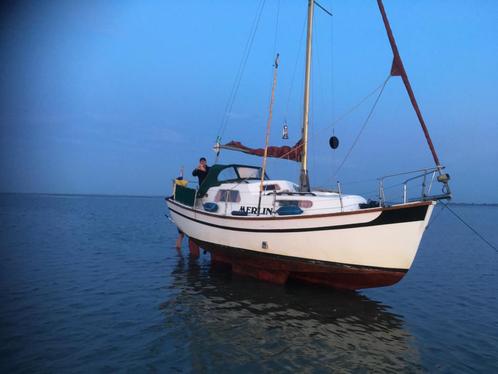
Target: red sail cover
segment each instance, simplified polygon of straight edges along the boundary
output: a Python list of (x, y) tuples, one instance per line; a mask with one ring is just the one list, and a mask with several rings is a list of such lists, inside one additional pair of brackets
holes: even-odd
[[(302, 150), (302, 138), (293, 147), (285, 146), (278, 147), (276, 146), (269, 146), (267, 157), (280, 158), (290, 160), (298, 162), (301, 162)], [(264, 148), (250, 148), (245, 146), (241, 143), (237, 141), (232, 141), (222, 146), (222, 148), (231, 150), (240, 151), (249, 154), (259, 156), (264, 156)]]

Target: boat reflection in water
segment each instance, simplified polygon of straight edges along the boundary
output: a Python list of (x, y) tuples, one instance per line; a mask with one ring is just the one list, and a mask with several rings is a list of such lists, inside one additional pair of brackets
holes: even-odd
[(417, 371), (422, 370), (419, 354), (413, 338), (404, 326), (403, 317), (388, 311), (389, 307), (355, 292), (344, 293), (327, 289), (294, 284), (279, 286), (236, 276), (230, 273), (211, 269), (206, 255), (197, 260), (189, 256), (182, 256), (180, 252), (178, 262), (172, 274), (171, 299), (161, 304), (170, 336), (175, 340), (175, 362), (172, 367), (189, 367), (194, 370), (202, 369), (227, 370), (292, 370), (306, 368), (333, 370)]

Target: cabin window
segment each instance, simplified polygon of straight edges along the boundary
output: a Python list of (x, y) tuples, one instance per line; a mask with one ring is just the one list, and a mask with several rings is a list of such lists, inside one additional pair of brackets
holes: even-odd
[(279, 201), (278, 202), (280, 207), (287, 206), (298, 206), (298, 201), (296, 200), (281, 200)]
[(281, 189), (279, 185), (277, 184), (267, 184), (269, 185), (265, 185), (264, 188), (265, 191), (277, 191)]
[(301, 208), (311, 208), (313, 206), (313, 202), (309, 200), (299, 200), (298, 205)]
[(280, 207), (295, 206), (295, 207), (304, 208), (310, 208), (313, 206), (313, 202), (309, 200), (281, 200), (278, 202)]
[(219, 173), (217, 178), (219, 182), (224, 181), (235, 180), (239, 179), (233, 167), (230, 167), (223, 170)]
[(218, 202), (240, 202), (241, 200), (239, 191), (233, 190), (219, 190), (216, 195), (215, 197), (215, 201)]
[[(261, 168), (246, 167), (240, 166), (236, 168), (241, 179), (261, 179)], [(265, 179), (269, 179), (267, 175), (265, 173)]]

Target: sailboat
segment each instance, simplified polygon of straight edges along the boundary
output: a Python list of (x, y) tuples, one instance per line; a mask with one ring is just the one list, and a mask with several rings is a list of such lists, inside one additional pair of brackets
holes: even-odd
[[(418, 118), (436, 166), (421, 171), (414, 176), (410, 175), (403, 183), (403, 200), (395, 203), (386, 201), (383, 182), (391, 176), (379, 178), (379, 202), (368, 201), (362, 196), (342, 193), (340, 184), (335, 191), (313, 190), (310, 186), (308, 171), (308, 134), (313, 16), (316, 0), (308, 0), (306, 57), (302, 139), (292, 147), (272, 147), (268, 145), (269, 124), (271, 120), (271, 104), (265, 147), (258, 149), (246, 147), (239, 142), (217, 144), (216, 150), (229, 149), (263, 157), (263, 166), (235, 164), (214, 164), (199, 188), (191, 188), (183, 182), (174, 184), (173, 194), (166, 199), (171, 219), (181, 232), (185, 233), (191, 242), (209, 252), (213, 264), (227, 265), (236, 273), (275, 283), (283, 284), (292, 279), (342, 289), (352, 290), (393, 285), (402, 279), (412, 265), (435, 205), (440, 199), (450, 199), (449, 177), (440, 162), (405, 71), (382, 1), (377, 0), (394, 57), (390, 75), (401, 77)], [(269, 156), (300, 162), (299, 183), (270, 179), (266, 172), (266, 160)], [(422, 194), (414, 199), (408, 199), (406, 191), (408, 181), (422, 180)], [(442, 193), (431, 194), (433, 182), (442, 184)], [(276, 58), (274, 74), (274, 83), (279, 62)]]

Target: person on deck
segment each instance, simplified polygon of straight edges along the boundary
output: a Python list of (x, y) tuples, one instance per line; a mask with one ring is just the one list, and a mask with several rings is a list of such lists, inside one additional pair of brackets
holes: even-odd
[(199, 186), (200, 186), (207, 175), (209, 170), (209, 166), (207, 166), (207, 162), (205, 157), (201, 157), (199, 161), (199, 164), (196, 169), (193, 170), (192, 175), (198, 177)]

